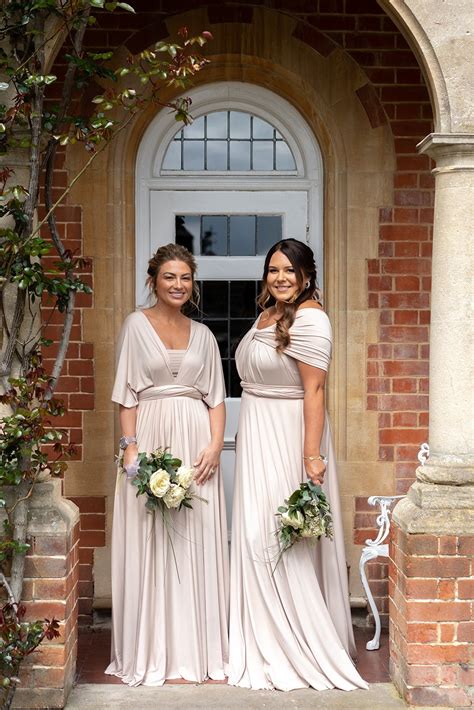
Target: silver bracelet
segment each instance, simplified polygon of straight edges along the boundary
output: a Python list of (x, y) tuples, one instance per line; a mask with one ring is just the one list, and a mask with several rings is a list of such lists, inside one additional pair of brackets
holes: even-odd
[(320, 455), (308, 456), (303, 456), (303, 460), (310, 460), (308, 461), (320, 460), (327, 464), (327, 458), (325, 455), (319, 454)]
[(119, 442), (119, 446), (121, 450), (125, 450), (128, 446), (132, 444), (136, 444), (137, 442), (136, 436), (121, 436)]

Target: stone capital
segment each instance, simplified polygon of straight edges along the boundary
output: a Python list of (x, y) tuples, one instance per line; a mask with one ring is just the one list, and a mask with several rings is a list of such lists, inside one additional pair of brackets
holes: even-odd
[(434, 174), (464, 171), (474, 171), (474, 134), (454, 133), (431, 133), (422, 140), (417, 146), (419, 153), (426, 153), (436, 161), (436, 166), (432, 171)]

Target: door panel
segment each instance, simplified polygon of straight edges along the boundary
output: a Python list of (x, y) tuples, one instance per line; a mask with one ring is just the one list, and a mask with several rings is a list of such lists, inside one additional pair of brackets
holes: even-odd
[(294, 236), (301, 239), (307, 235), (308, 213), (308, 195), (306, 191), (250, 191), (238, 190), (230, 191), (150, 190), (150, 223), (148, 253), (153, 253), (159, 246), (175, 241), (187, 247), (194, 253), (198, 266), (198, 276), (202, 297), (200, 308), (192, 317), (206, 324), (213, 332), (219, 344), (226, 383), (227, 397), (226, 402), (227, 416), (222, 463), (229, 529), (231, 522), (235, 440), (237, 429), (241, 390), (235, 366), (235, 351), (242, 336), (251, 326), (257, 316), (256, 298), (262, 273), (265, 254), (270, 245), (282, 238)]

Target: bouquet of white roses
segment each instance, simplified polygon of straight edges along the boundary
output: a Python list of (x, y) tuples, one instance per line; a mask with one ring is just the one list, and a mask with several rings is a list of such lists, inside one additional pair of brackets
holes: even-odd
[(332, 539), (333, 533), (332, 518), (329, 503), (321, 487), (309, 480), (305, 483), (301, 483), (299, 488), (293, 492), (284, 505), (280, 506), (276, 514), (279, 518), (280, 525), (276, 532), (280, 542), (280, 556), (296, 542), (301, 539), (306, 538), (318, 539), (323, 536)]
[(145, 507), (153, 513), (157, 508), (164, 514), (170, 509), (192, 508), (191, 501), (196, 498), (202, 501), (206, 501), (190, 490), (194, 479), (194, 469), (182, 465), (182, 461), (174, 456), (165, 449), (158, 449), (148, 454), (144, 452), (139, 453), (136, 461), (132, 464), (125, 467), (126, 474), (129, 478), (133, 476), (132, 485), (137, 486), (137, 495), (147, 495)]

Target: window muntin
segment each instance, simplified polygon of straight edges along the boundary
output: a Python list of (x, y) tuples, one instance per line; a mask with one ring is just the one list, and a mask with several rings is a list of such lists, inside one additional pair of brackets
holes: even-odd
[(200, 309), (191, 314), (192, 318), (207, 325), (213, 333), (216, 338), (219, 348), (223, 368), (227, 394), (230, 397), (241, 397), (240, 381), (235, 364), (235, 352), (240, 341), (245, 334), (252, 326), (258, 314), (256, 303), (256, 299), (258, 292), (259, 282), (255, 280), (203, 280), (198, 282), (201, 295)]
[(192, 171), (279, 172), (296, 172), (296, 163), (290, 148), (281, 134), (268, 122), (256, 116), (239, 111), (217, 111), (198, 118), (190, 125), (178, 131), (168, 146), (162, 165), (163, 171)]
[(176, 243), (186, 247), (193, 255), (202, 256), (263, 256), (273, 244), (282, 239), (282, 215), (197, 215), (177, 215), (175, 219), (175, 227)]

